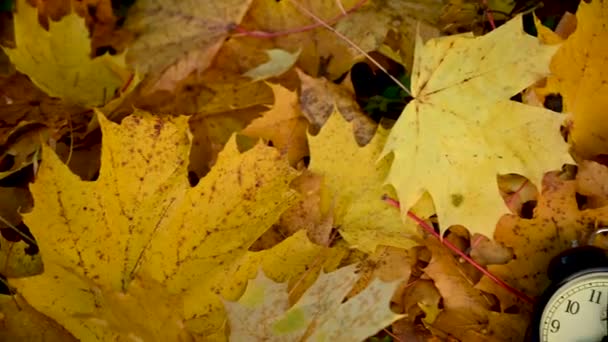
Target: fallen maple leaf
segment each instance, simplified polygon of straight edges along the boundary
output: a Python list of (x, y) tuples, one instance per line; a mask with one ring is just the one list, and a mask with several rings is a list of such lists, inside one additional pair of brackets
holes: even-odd
[[(426, 244), (432, 254), (432, 260), (424, 271), (434, 282), (443, 299), (443, 309), (436, 306), (423, 307), (427, 315), (425, 321), (427, 325), (435, 335), (442, 336), (452, 335), (463, 341), (483, 341), (487, 340), (510, 341), (524, 341), (525, 330), (528, 322), (523, 315), (502, 313), (491, 311), (491, 303), (478, 289), (474, 288), (472, 280), (468, 278), (462, 267), (450, 252), (434, 237), (427, 237)], [(434, 311), (436, 315), (433, 320), (429, 319), (429, 313)]]
[(33, 341), (56, 342), (76, 342), (78, 340), (66, 330), (54, 321), (36, 311), (25, 301), (19, 297), (13, 297), (4, 295), (0, 295), (0, 323), (2, 327), (0, 330), (0, 340), (5, 341)]
[(207, 174), (213, 165), (216, 163), (218, 155), (233, 134), (245, 128), (253, 119), (258, 117), (257, 111), (245, 109), (221, 113), (205, 114), (196, 114), (190, 117), (189, 124), (193, 136), (192, 149), (190, 155), (189, 171), (193, 172), (200, 178)]
[(365, 339), (401, 317), (390, 310), (388, 306), (390, 298), (399, 282), (386, 283), (376, 280), (356, 296), (343, 303), (341, 303), (357, 279), (354, 266), (348, 266), (327, 274), (321, 274), (317, 280), (292, 307), (289, 307), (286, 284), (277, 284), (267, 279), (261, 272), (254, 281), (248, 284), (247, 289), (238, 302), (225, 302), (231, 328), (231, 341), (263, 341), (267, 340), (286, 341), (356, 341)]
[(572, 115), (573, 124), (570, 134), (573, 146), (582, 157), (591, 158), (601, 154), (608, 154), (608, 144), (605, 140), (608, 136), (608, 125), (605, 119), (605, 114), (608, 110), (608, 98), (602, 95), (608, 91), (608, 72), (606, 68), (606, 61), (608, 57), (608, 27), (606, 23), (608, 19), (608, 4), (604, 1), (582, 1), (576, 13), (577, 21), (576, 30), (562, 45), (551, 62), (551, 75), (548, 79), (546, 87), (541, 91), (546, 94), (559, 93), (563, 96), (564, 112)]
[[(348, 33), (350, 37), (358, 38), (357, 45), (365, 51), (373, 51), (378, 49), (382, 52), (389, 52), (387, 55), (392, 57), (411, 72), (415, 45), (417, 35), (427, 38), (434, 38), (440, 35), (439, 22), (443, 9), (446, 4), (447, 0), (388, 0), (386, 1), (369, 1), (366, 6), (348, 16), (345, 20), (340, 21), (336, 27), (339, 31)], [(390, 40), (393, 48), (400, 53), (396, 57), (392, 55), (386, 45), (380, 46), (380, 43), (390, 41), (386, 38), (388, 32), (394, 33)], [(361, 23), (373, 23), (373, 25), (361, 25)]]
[(392, 193), (392, 189), (384, 186), (384, 180), (390, 166), (390, 159), (384, 158), (377, 162), (389, 132), (380, 127), (374, 137), (365, 147), (359, 147), (352, 132), (352, 125), (344, 120), (338, 111), (333, 113), (317, 136), (309, 136), (311, 159), (309, 170), (323, 176), (322, 201), (322, 210), (326, 212), (333, 208), (334, 218), (334, 226), (338, 228), (341, 235), (351, 246), (367, 253), (373, 253), (378, 245), (388, 245), (407, 249), (417, 244), (415, 241), (417, 237), (416, 224), (410, 221), (404, 224), (399, 212), (381, 200), (383, 195)]
[(376, 132), (376, 125), (371, 118), (364, 113), (356, 101), (354, 92), (349, 90), (343, 86), (337, 85), (330, 81), (324, 78), (314, 78), (298, 70), (298, 74), (301, 81), (300, 106), (303, 114), (309, 121), (311, 133), (316, 134), (325, 123), (330, 116), (335, 112), (336, 108), (339, 112), (348, 121), (353, 123), (353, 127), (357, 143), (362, 146), (368, 143), (372, 138)]
[(287, 155), (288, 159), (293, 166), (305, 156), (308, 154), (308, 147), (306, 137), (306, 130), (308, 126), (308, 122), (302, 114), (298, 105), (298, 97), (295, 91), (291, 91), (280, 85), (274, 85), (270, 84), (274, 94), (275, 101), (273, 107), (263, 114), (262, 118), (254, 119), (245, 129), (241, 130), (241, 134), (252, 137), (258, 137), (269, 140), (280, 150), (282, 154)]
[[(47, 146), (43, 151), (43, 160), (35, 182), (30, 186), (36, 204), (32, 212), (24, 215), (24, 221), (38, 240), (46, 271), (40, 276), (11, 280), (21, 295), (36, 309), (54, 319), (80, 339), (90, 341), (113, 339), (128, 335), (147, 340), (171, 341), (189, 334), (183, 322), (210, 314), (221, 304), (215, 294), (225, 287), (238, 287), (243, 280), (234, 277), (235, 283), (214, 281), (247, 254), (247, 249), (294, 201), (294, 192), (289, 189), (289, 182), (297, 175), (274, 149), (259, 144), (243, 154), (238, 153), (234, 139), (227, 144), (212, 171), (194, 188), (190, 188), (186, 177), (187, 155), (190, 145), (187, 130), (187, 117), (155, 117), (140, 111), (122, 121), (120, 127), (98, 114), (104, 138), (100, 176), (96, 182), (83, 182), (67, 168)], [(204, 333), (223, 335), (222, 325), (223, 317), (219, 314), (210, 316), (197, 324), (211, 328)], [(198, 325), (191, 323), (187, 328), (194, 329)]]
[[(579, 169), (576, 180), (562, 180), (557, 173), (550, 173), (545, 176), (542, 190), (532, 219), (521, 218), (515, 215), (506, 215), (501, 218), (497, 225), (494, 237), (496, 241), (513, 250), (514, 258), (504, 265), (491, 265), (487, 268), (495, 275), (514, 287), (519, 289), (531, 296), (538, 296), (549, 284), (547, 270), (550, 260), (561, 252), (572, 247), (573, 241), (583, 241), (598, 226), (602, 226), (608, 223), (608, 207), (602, 207), (595, 209), (579, 210), (576, 197), (577, 184), (581, 178), (588, 182), (590, 178), (603, 175), (593, 170), (590, 163), (583, 163)], [(484, 276), (477, 286), (484, 291), (496, 294), (501, 301), (501, 306), (505, 309), (513, 305), (518, 306), (522, 305), (510, 294)], [(604, 178), (600, 178), (595, 181), (606, 182)]]
[(209, 0), (202, 2), (145, 0), (136, 2), (130, 9), (125, 26), (136, 34), (136, 38), (127, 54), (128, 61), (136, 66), (137, 70), (145, 74), (151, 73), (162, 76), (154, 88), (172, 91), (177, 83), (193, 71), (201, 72), (208, 68), (233, 26), (241, 21), (253, 0)]
[(57, 22), (50, 21), (48, 32), (38, 24), (37, 10), (27, 4), (26, 0), (18, 0), (17, 5), (17, 13), (14, 17), (16, 48), (2, 48), (19, 71), (29, 76), (36, 85), (51, 96), (59, 97), (69, 102), (90, 107), (103, 105), (114, 97), (125, 83), (132, 77), (132, 73), (125, 68), (124, 56), (111, 56), (107, 54), (93, 59), (89, 58), (90, 50), (90, 41), (89, 34), (83, 19), (73, 12)]
[[(361, 0), (323, 1), (316, 0), (307, 1), (305, 5), (299, 5), (290, 1), (258, 1), (253, 2), (242, 23), (243, 28), (254, 33), (260, 31), (271, 33), (289, 32), (289, 34), (279, 34), (273, 39), (276, 48), (291, 51), (302, 50), (297, 65), (310, 75), (329, 74), (332, 80), (347, 71), (358, 57), (359, 53), (350, 48), (345, 42), (338, 40), (332, 32), (328, 31), (302, 10), (302, 8), (324, 20), (329, 21), (343, 14), (342, 9), (349, 10), (356, 6), (361, 4)], [(357, 37), (351, 37), (358, 45), (365, 36), (361, 35)], [(370, 25), (359, 21), (358, 27)], [(311, 25), (317, 25), (317, 28), (310, 30)], [(341, 19), (346, 20), (347, 16)]]
[(0, 76), (0, 111), (2, 115), (3, 124), (0, 128), (0, 145), (6, 149), (18, 139), (16, 135), (22, 135), (24, 126), (32, 124), (32, 128), (39, 128), (40, 124), (47, 126), (50, 134), (55, 140), (66, 134), (70, 121), (73, 129), (77, 129), (84, 125), (90, 118), (86, 108), (63, 101), (49, 96), (32, 84), (28, 77), (18, 72), (8, 76)]
[(389, 135), (383, 154), (394, 153), (394, 160), (387, 180), (396, 187), (403, 214), (407, 212), (427, 190), (434, 201), (441, 229), (445, 229), (452, 225), (462, 224), (471, 231), (491, 236), (497, 219), (508, 210), (499, 194), (496, 178), (498, 174), (517, 173), (538, 184), (544, 171), (560, 168), (563, 163), (572, 161), (567, 151), (568, 147), (559, 134), (562, 117), (558, 114), (541, 108), (524, 105), (508, 99), (548, 73), (548, 61), (556, 50), (557, 46), (541, 46), (537, 39), (523, 32), (521, 17), (517, 17), (483, 37), (475, 38), (471, 35), (452, 36), (431, 40), (424, 45), (418, 40), (412, 76), (412, 95), (416, 98), (408, 104)]

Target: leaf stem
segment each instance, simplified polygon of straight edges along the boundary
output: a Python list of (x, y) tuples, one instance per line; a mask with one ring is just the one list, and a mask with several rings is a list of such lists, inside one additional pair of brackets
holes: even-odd
[(299, 10), (312, 18), (327, 29), (334, 33), (337, 36), (368, 59), (371, 62), (382, 71), (394, 82), (402, 89), (411, 97), (413, 96), (410, 91), (402, 82), (392, 75), (378, 62), (362, 49), (355, 43), (343, 34), (325, 22), (309, 10), (294, 0), (290, 0)]
[(487, 0), (482, 0), (482, 2), (485, 8), (484, 11), (493, 30), (497, 29), (496, 28), (492, 12), (489, 7)]
[[(457, 254), (498, 285), (525, 302), (529, 304), (534, 304), (535, 300), (530, 297), (521, 291), (511, 286), (493, 274), (470, 257), (449, 241), (441, 238), (441, 236), (427, 223), (419, 217), (410, 211), (408, 211), (406, 215), (426, 231), (441, 241), (441, 243)], [(387, 196), (384, 196), (383, 200), (389, 204), (397, 208), (400, 208), (400, 204), (398, 201)]]

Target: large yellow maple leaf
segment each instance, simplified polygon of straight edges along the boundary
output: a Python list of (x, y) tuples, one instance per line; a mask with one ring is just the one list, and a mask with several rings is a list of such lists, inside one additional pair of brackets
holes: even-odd
[(557, 113), (508, 100), (513, 96), (548, 73), (548, 62), (558, 47), (541, 45), (538, 40), (522, 31), (522, 17), (517, 17), (485, 36), (475, 38), (469, 34), (445, 37), (431, 40), (423, 45), (419, 38), (417, 45), (412, 76), (412, 94), (415, 99), (408, 104), (390, 134), (383, 153), (394, 152), (394, 160), (387, 180), (395, 186), (404, 213), (427, 191), (432, 195), (441, 227), (445, 229), (454, 224), (461, 224), (473, 231), (491, 236), (498, 218), (509, 211), (498, 193), (497, 174), (517, 173), (530, 179), (534, 184), (538, 184), (545, 171), (558, 168), (564, 163), (571, 161), (565, 144), (558, 131), (563, 118)]
[[(266, 257), (251, 255), (246, 251), (256, 239), (278, 219), (282, 211), (294, 203), (295, 193), (288, 185), (297, 174), (275, 149), (258, 144), (247, 152), (239, 153), (234, 138), (228, 142), (214, 167), (197, 186), (190, 188), (187, 178), (187, 155), (190, 145), (186, 117), (158, 117), (139, 111), (116, 125), (98, 114), (104, 140), (99, 180), (87, 183), (71, 172), (48, 147), (43, 149), (43, 160), (35, 182), (30, 186), (36, 204), (32, 212), (24, 215), (24, 220), (38, 241), (46, 271), (40, 276), (11, 280), (21, 295), (35, 308), (61, 324), (79, 339), (89, 341), (106, 341), (132, 336), (148, 341), (172, 341), (194, 332), (221, 340), (223, 335), (221, 303), (216, 294), (237, 293), (252, 274), (245, 272), (267, 262), (274, 266), (277, 278), (287, 280), (298, 268), (302, 273), (308, 264), (299, 257), (297, 266), (284, 262), (282, 252), (269, 253)], [(296, 243), (311, 260), (317, 247), (300, 241)], [(300, 250), (281, 247), (296, 256)]]
[(89, 57), (91, 48), (89, 34), (84, 20), (75, 13), (71, 13), (64, 17), (58, 22), (49, 21), (49, 31), (45, 30), (38, 22), (37, 10), (29, 5), (25, 0), (18, 0), (17, 5), (17, 13), (14, 18), (14, 24), (16, 48), (2, 48), (19, 71), (27, 75), (41, 89), (52, 96), (61, 98), (69, 102), (85, 106), (101, 106), (113, 98), (123, 85), (132, 75), (125, 67), (124, 56), (111, 56), (107, 54), (93, 59)]
[(576, 15), (578, 20), (576, 30), (562, 45), (551, 62), (551, 75), (548, 79), (546, 87), (540, 91), (546, 94), (553, 93), (560, 93), (563, 97), (564, 111), (572, 115), (573, 124), (570, 136), (574, 147), (577, 153), (586, 158), (592, 158), (601, 154), (608, 154), (608, 123), (606, 114), (608, 110), (608, 97), (604, 95), (608, 90), (608, 71), (606, 63), (608, 55), (608, 3), (603, 1), (580, 2)]

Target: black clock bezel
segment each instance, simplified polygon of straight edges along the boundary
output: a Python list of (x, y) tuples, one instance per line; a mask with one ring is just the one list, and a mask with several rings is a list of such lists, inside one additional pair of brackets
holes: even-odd
[(608, 273), (608, 266), (604, 266), (600, 267), (594, 267), (583, 269), (568, 276), (557, 282), (552, 283), (543, 293), (538, 299), (535, 305), (529, 330), (529, 338), (526, 340), (533, 342), (540, 342), (541, 322), (542, 316), (549, 301), (556, 292), (563, 287), (577, 278), (593, 273)]

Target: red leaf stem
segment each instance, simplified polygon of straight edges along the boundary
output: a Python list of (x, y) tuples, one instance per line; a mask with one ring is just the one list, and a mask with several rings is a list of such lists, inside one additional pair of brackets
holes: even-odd
[[(479, 264), (474, 260), (449, 241), (441, 238), (441, 236), (427, 223), (419, 217), (410, 211), (408, 211), (407, 216), (414, 221), (426, 231), (441, 241), (441, 243), (457, 254), (498, 285), (525, 302), (533, 305), (535, 301), (530, 297), (521, 291), (511, 286), (496, 276)], [(400, 203), (396, 200), (385, 196), (384, 201), (397, 208), (400, 208)]]

